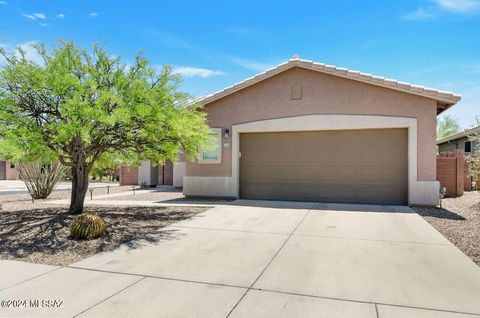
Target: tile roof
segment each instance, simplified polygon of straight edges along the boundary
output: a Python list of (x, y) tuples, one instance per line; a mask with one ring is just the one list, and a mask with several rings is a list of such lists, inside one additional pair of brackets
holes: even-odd
[(294, 56), (289, 60), (261, 73), (218, 91), (200, 98), (195, 101), (203, 104), (207, 104), (259, 82), (294, 67), (298, 67), (312, 70), (366, 83), (408, 93), (433, 99), (444, 105), (440, 110), (439, 113), (458, 102), (462, 97), (451, 92), (434, 89), (399, 81), (394, 79), (390, 79), (358, 71), (311, 61), (298, 58), (298, 56)]
[(439, 139), (436, 142), (437, 145), (443, 144), (451, 141), (459, 139), (465, 137), (470, 133), (480, 129), (480, 127), (475, 127), (471, 128), (467, 128), (462, 131), (452, 135)]

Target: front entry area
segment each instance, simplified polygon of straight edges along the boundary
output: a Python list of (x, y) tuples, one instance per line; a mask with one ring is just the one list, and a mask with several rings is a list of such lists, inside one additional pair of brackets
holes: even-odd
[(249, 199), (307, 201), (406, 205), (408, 200), (408, 136), (406, 127), (385, 129), (339, 130), (319, 131), (247, 133), (240, 133), (240, 198)]

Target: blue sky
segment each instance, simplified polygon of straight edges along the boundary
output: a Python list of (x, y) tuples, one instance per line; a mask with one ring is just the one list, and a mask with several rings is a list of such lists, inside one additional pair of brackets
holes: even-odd
[(53, 45), (61, 38), (73, 41), (86, 48), (95, 42), (102, 44), (113, 54), (122, 56), (125, 62), (130, 62), (136, 52), (143, 50), (154, 65), (170, 64), (184, 75), (183, 90), (197, 96), (216, 91), (282, 62), (296, 54), (303, 58), (462, 94), (463, 100), (446, 113), (459, 119), (463, 127), (470, 127), (480, 112), (480, 0), (471, 0), (325, 1), (179, 1), (28, 1), (0, 0), (0, 46), (10, 49), (19, 46), (26, 48), (32, 59), (38, 58), (28, 48), (28, 43), (37, 42)]

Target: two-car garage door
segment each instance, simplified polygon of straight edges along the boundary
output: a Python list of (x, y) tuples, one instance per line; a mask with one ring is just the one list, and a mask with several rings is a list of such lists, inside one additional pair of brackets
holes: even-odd
[(254, 199), (308, 201), (384, 204), (407, 204), (407, 184), (408, 166), (407, 162), (408, 144), (407, 129), (370, 129), (364, 130), (313, 131), (299, 132), (251, 133), (240, 134), (240, 194), (241, 198)]

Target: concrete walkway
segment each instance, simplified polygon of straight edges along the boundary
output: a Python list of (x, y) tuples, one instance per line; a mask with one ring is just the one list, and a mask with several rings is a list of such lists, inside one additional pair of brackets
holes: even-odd
[(480, 269), (418, 215), (407, 207), (393, 207), (307, 203), (249, 201), (241, 200), (229, 205), (218, 206), (191, 219), (177, 223), (162, 230), (162, 240), (152, 244), (146, 240), (123, 246), (113, 252), (101, 253), (64, 268), (4, 261), (0, 262), (0, 300), (18, 299), (63, 300), (61, 308), (0, 308), (0, 317), (279, 317), (480, 317)]
[[(24, 194), (28, 194), (28, 191), (24, 182), (20, 180), (0, 180), (0, 195)], [(104, 182), (90, 182), (89, 187), (94, 189), (97, 188), (107, 188), (107, 186), (112, 187), (119, 187), (119, 183), (115, 182), (106, 183)], [(54, 191), (71, 191), (71, 182), (65, 182), (60, 182), (56, 187)]]
[[(116, 193), (99, 195), (92, 194), (94, 195), (92, 197), (87, 193), (84, 203), (85, 206), (120, 206), (118, 205), (124, 206), (157, 207), (175, 207), (179, 206), (194, 207), (212, 207), (220, 205), (230, 204), (233, 201), (212, 201), (206, 202), (193, 199), (191, 200), (180, 200), (173, 202), (171, 198), (166, 197), (162, 199), (154, 201), (138, 200), (137, 199), (131, 200), (117, 200), (118, 197), (130, 196), (134, 195), (132, 191), (125, 191)], [(166, 193), (175, 188), (169, 186), (164, 188), (140, 189), (136, 189), (134, 194), (138, 195), (150, 193)], [(70, 199), (56, 199), (52, 200), (48, 200), (41, 202), (45, 204), (53, 204), (64, 205), (70, 203)]]

